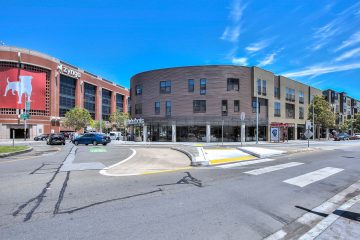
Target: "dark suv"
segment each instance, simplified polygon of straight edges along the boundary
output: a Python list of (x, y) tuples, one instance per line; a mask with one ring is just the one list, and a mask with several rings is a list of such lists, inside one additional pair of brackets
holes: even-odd
[(47, 140), (47, 144), (50, 145), (58, 144), (65, 145), (65, 136), (64, 138), (63, 134), (50, 134)]

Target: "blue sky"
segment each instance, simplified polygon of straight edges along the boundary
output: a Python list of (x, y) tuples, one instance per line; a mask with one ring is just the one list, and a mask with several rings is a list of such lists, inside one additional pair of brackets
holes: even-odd
[(360, 2), (355, 0), (338, 1), (324, 0), (205, 0), (128, 0), (46, 1), (42, 0), (32, 1), (18, 1), (14, 0), (1, 2), (0, 29), (0, 41), (7, 45), (27, 48), (43, 52), (128, 87), (131, 76), (139, 72), (159, 68), (190, 65), (217, 64), (228, 64), (258, 66), (278, 74), (281, 74), (322, 89), (333, 88), (339, 91), (345, 91), (351, 96), (360, 99)]

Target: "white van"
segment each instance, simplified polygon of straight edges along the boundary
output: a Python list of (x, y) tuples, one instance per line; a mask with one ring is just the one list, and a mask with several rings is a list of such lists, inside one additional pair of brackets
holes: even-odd
[(111, 140), (123, 140), (123, 137), (121, 132), (110, 132), (109, 135)]

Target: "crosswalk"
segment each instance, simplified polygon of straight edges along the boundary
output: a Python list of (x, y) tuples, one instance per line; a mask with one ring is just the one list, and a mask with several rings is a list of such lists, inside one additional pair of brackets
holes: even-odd
[[(283, 183), (290, 184), (301, 188), (305, 187), (309, 185), (325, 179), (343, 171), (345, 169), (339, 168), (329, 167), (325, 167), (307, 173), (284, 180)], [(304, 163), (300, 162), (288, 162), (290, 163), (279, 164), (271, 165), (273, 166), (262, 167), (252, 170), (243, 172), (243, 174), (251, 175), (256, 176), (264, 174), (269, 174), (272, 172), (280, 171), (286, 169), (304, 165)], [(235, 168), (242, 169), (240, 168), (244, 166), (255, 165), (261, 163), (266, 163), (275, 161), (276, 159), (267, 158), (265, 159), (261, 159), (249, 161), (242, 162), (216, 166), (216, 168), (228, 169)]]

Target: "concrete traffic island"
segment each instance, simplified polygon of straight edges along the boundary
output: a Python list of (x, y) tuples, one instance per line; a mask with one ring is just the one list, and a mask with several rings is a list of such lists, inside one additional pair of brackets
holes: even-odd
[(188, 169), (191, 168), (190, 163), (188, 156), (178, 151), (166, 148), (137, 148), (133, 150), (133, 154), (129, 157), (119, 162), (100, 171), (101, 174), (107, 176), (127, 176), (142, 175), (158, 173), (170, 172)]
[(7, 157), (21, 154), (29, 152), (33, 150), (33, 148), (29, 146), (14, 146), (16, 147), (8, 146), (0, 146), (0, 158), (3, 158)]
[(244, 152), (257, 157), (260, 158), (265, 158), (277, 156), (282, 155), (287, 153), (287, 151), (271, 149), (267, 148), (257, 147), (239, 147), (238, 149)]

